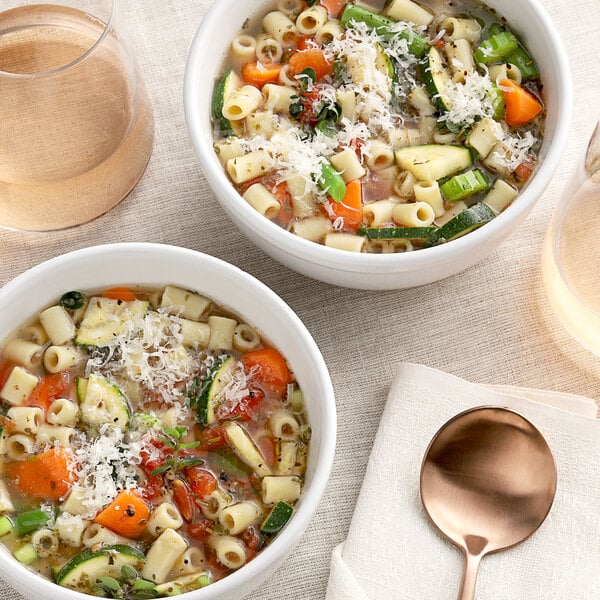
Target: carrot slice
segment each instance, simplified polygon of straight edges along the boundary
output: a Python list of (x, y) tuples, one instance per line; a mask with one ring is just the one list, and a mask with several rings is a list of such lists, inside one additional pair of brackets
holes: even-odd
[(32, 497), (50, 500), (57, 500), (63, 497), (68, 493), (76, 479), (74, 468), (74, 459), (72, 450), (60, 447), (54, 447), (41, 454), (26, 460), (9, 464), (7, 468), (7, 472), (21, 492)]
[(335, 202), (329, 199), (323, 204), (323, 209), (325, 213), (333, 223), (339, 218), (343, 218), (345, 230), (356, 231), (363, 221), (362, 186), (361, 181), (357, 179), (346, 184), (346, 194), (341, 202)]
[(130, 490), (122, 490), (111, 503), (98, 514), (94, 520), (95, 522), (108, 528), (114, 532), (123, 536), (134, 539), (140, 536), (145, 530), (150, 512), (150, 508), (144, 500), (134, 492)]
[(277, 80), (282, 66), (281, 64), (266, 64), (256, 61), (252, 61), (243, 65), (241, 72), (244, 81), (257, 87), (260, 88), (266, 84)]
[(291, 380), (291, 375), (284, 357), (275, 349), (271, 347), (266, 347), (261, 349), (248, 352), (244, 355), (242, 359), (246, 372), (250, 374), (253, 381), (263, 385), (277, 395), (281, 397), (285, 394), (287, 385)]
[(318, 81), (332, 72), (333, 66), (326, 58), (323, 52), (318, 47), (306, 50), (297, 52), (292, 55), (289, 60), (289, 73), (293, 76), (298, 75), (308, 68), (314, 69)]
[(327, 9), (329, 16), (333, 17), (337, 17), (348, 0), (320, 0), (321, 5)]
[(505, 119), (508, 125), (512, 127), (517, 127), (529, 122), (535, 118), (543, 109), (542, 105), (532, 94), (512, 80), (507, 78), (500, 80), (499, 83), (503, 91), (506, 103), (506, 108)]
[(126, 302), (130, 302), (136, 300), (136, 296), (132, 290), (126, 287), (115, 287), (105, 290), (102, 295), (102, 296), (110, 299), (119, 300)]

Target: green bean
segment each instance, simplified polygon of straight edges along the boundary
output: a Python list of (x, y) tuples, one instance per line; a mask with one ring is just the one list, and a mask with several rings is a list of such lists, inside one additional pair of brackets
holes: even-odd
[(45, 526), (50, 519), (48, 514), (40, 509), (35, 509), (17, 515), (14, 519), (14, 528), (16, 533), (19, 537)]
[(327, 161), (322, 164), (321, 174), (317, 182), (320, 187), (324, 191), (336, 202), (341, 202), (344, 198), (346, 194), (346, 185), (343, 179), (330, 163)]
[(409, 47), (409, 52), (417, 57), (421, 57), (424, 54), (427, 47), (427, 41), (425, 37), (408, 29), (403, 31), (397, 32), (393, 31), (396, 21), (388, 17), (372, 11), (360, 6), (348, 4), (342, 14), (340, 20), (343, 26), (348, 28), (350, 21), (361, 22), (365, 24), (387, 40), (390, 40), (396, 37), (407, 40)]

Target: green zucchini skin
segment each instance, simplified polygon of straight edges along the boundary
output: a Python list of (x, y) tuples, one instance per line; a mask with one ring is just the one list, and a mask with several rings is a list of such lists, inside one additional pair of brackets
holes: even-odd
[(268, 535), (273, 535), (279, 532), (287, 523), (291, 517), (294, 511), (294, 507), (283, 501), (279, 501), (273, 508), (261, 527), (261, 533)]
[(496, 216), (492, 209), (483, 203), (478, 203), (464, 210), (438, 229), (427, 241), (425, 248), (442, 243), (448, 242), (458, 238), (491, 221)]
[(447, 94), (447, 90), (451, 80), (441, 54), (437, 48), (432, 46), (427, 53), (420, 65), (421, 76), (425, 87), (438, 113), (444, 114), (452, 109), (452, 104)]
[(220, 78), (216, 80), (213, 90), (212, 101), (212, 111), (213, 117), (219, 128), (221, 135), (225, 137), (233, 136), (234, 134), (230, 121), (224, 117), (222, 112), (225, 101), (235, 85), (234, 78), (238, 78), (236, 74), (233, 70), (227, 70)]
[(358, 229), (357, 233), (371, 239), (407, 239), (411, 240), (426, 239), (430, 237), (436, 230), (436, 227), (363, 227)]

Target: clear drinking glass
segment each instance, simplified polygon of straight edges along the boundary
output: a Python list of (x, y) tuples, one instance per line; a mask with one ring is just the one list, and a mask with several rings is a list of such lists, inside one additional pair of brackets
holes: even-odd
[(127, 31), (120, 19), (119, 0), (58, 0), (57, 4), (2, 0), (0, 10), (0, 226), (20, 230), (42, 231), (66, 228), (86, 222), (104, 213), (121, 201), (135, 186), (145, 169), (151, 154), (154, 135), (154, 122), (146, 90), (127, 40)]
[(600, 122), (595, 129), (583, 158), (577, 165), (554, 212), (544, 243), (542, 266), (544, 282), (549, 300), (554, 312), (565, 327), (576, 340), (595, 354), (600, 356)]

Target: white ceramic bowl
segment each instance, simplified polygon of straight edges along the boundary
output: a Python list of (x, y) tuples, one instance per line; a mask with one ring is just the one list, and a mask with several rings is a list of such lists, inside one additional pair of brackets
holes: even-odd
[[(307, 412), (312, 432), (305, 486), (293, 517), (286, 527), (264, 551), (242, 568), (220, 581), (184, 596), (192, 600), (238, 600), (255, 588), (276, 569), (299, 540), (316, 509), (328, 480), (334, 455), (336, 431), (335, 401), (328, 371), (320, 352), (307, 329), (293, 311), (273, 292), (259, 281), (235, 267), (218, 259), (191, 250), (156, 244), (116, 244), (89, 248), (66, 254), (36, 266), (13, 280), (0, 290), (0, 342), (16, 327), (71, 289), (90, 290), (122, 284), (140, 284), (151, 287), (173, 284), (202, 293), (242, 317), (266, 336), (287, 358), (305, 394)], [(62, 588), (34, 573), (15, 560), (0, 542), (0, 576), (29, 600), (90, 600), (92, 596)]]
[(249, 13), (264, 14), (275, 4), (272, 0), (257, 0), (251, 4), (234, 0), (219, 0), (214, 2), (198, 30), (189, 55), (184, 90), (186, 118), (190, 135), (204, 173), (226, 213), (248, 238), (274, 258), (292, 269), (319, 280), (346, 287), (369, 289), (394, 289), (411, 287), (443, 279), (473, 265), (493, 251), (528, 215), (548, 184), (557, 166), (566, 143), (572, 107), (572, 87), (569, 66), (559, 34), (537, 0), (488, 0), (487, 4), (507, 19), (510, 27), (520, 34), (537, 61), (541, 70), (547, 107), (546, 131), (541, 153), (542, 162), (535, 175), (515, 202), (489, 224), (461, 238), (444, 245), (409, 253), (388, 255), (359, 254), (333, 249), (307, 241), (290, 233), (266, 219), (244, 202), (230, 183), (213, 149), (213, 128), (210, 115), (212, 83), (220, 71), (231, 40), (240, 30)]

